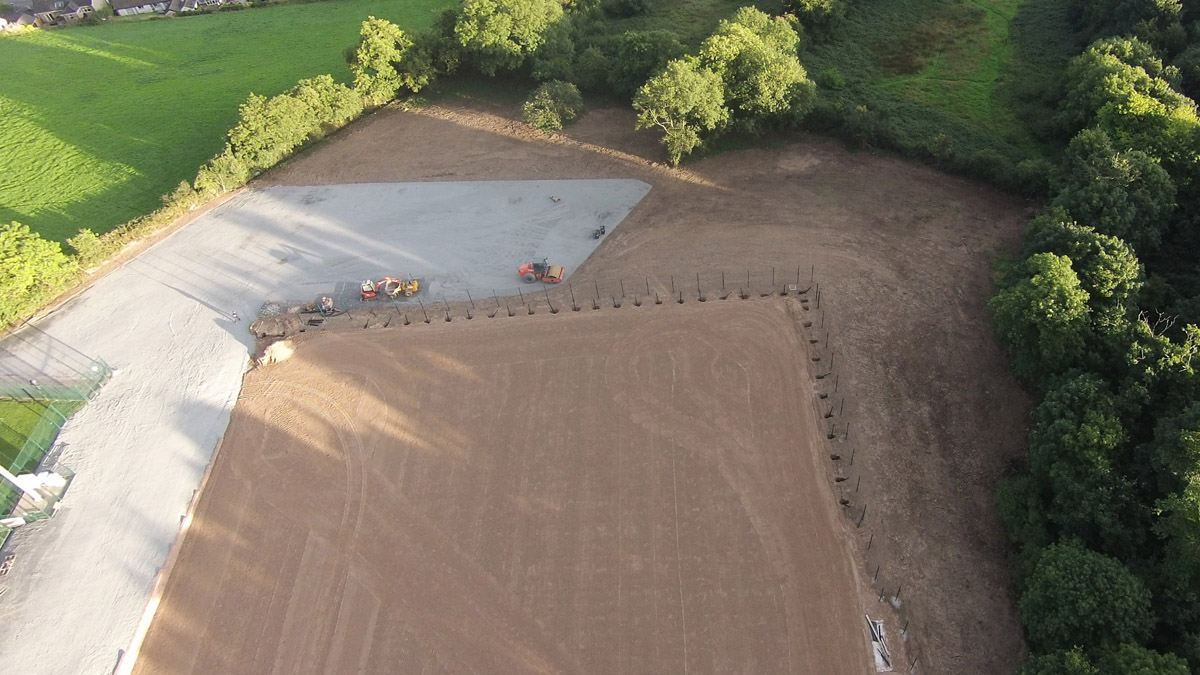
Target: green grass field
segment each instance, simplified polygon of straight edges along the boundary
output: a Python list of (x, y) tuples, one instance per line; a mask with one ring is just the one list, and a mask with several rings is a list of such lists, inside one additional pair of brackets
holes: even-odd
[(950, 137), (972, 146), (1007, 147), (1032, 156), (1044, 153), (1043, 145), (1034, 138), (1017, 114), (1019, 103), (1013, 96), (1010, 81), (1021, 69), (1025, 55), (1012, 29), (1014, 19), (1029, 0), (890, 0), (885, 3), (854, 3), (845, 21), (829, 40), (811, 46), (804, 61), (814, 76), (833, 67), (842, 73), (854, 98), (885, 112), (899, 135), (911, 134), (913, 143), (943, 128)]
[[(0, 401), (0, 465), (17, 474), (27, 472), (36, 467), (41, 458), (40, 454), (36, 456), (31, 455), (18, 462), (18, 456), (27, 439), (33, 436), (37, 445), (48, 450), (57, 436), (57, 424), (62, 421), (58, 414), (68, 417), (84, 405), (85, 401), (52, 401), (55, 412), (47, 408), (46, 404), (40, 401), (21, 401), (4, 399)], [(49, 420), (51, 424), (42, 425), (43, 418)]]
[(101, 26), (34, 32), (0, 39), (0, 58), (6, 72), (0, 82), (0, 221), (19, 220), (49, 238), (63, 240), (85, 227), (101, 233), (160, 206), (159, 196), (170, 192), (181, 180), (191, 180), (202, 163), (221, 149), (225, 132), (237, 119), (239, 104), (252, 92), (267, 95), (279, 94), (303, 78), (327, 73), (344, 82), (350, 77), (341, 53), (355, 44), (360, 24), (369, 14), (390, 20), (409, 30), (429, 26), (437, 10), (456, 4), (454, 0), (342, 0), (327, 2), (278, 6), (170, 20), (111, 21)]

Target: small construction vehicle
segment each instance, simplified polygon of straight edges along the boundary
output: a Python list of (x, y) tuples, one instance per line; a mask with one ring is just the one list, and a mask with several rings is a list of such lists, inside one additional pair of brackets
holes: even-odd
[(420, 282), (416, 279), (406, 279), (386, 277), (378, 281), (366, 280), (362, 282), (360, 289), (361, 299), (366, 300), (372, 299), (382, 293), (391, 298), (395, 298), (399, 296), (411, 297), (420, 290)]
[[(319, 313), (323, 316), (331, 316), (340, 313), (335, 309), (333, 299), (329, 297), (322, 296), (316, 301), (295, 308), (296, 313), (307, 314)], [(287, 311), (292, 311), (292, 308)]]
[(565, 267), (557, 265), (549, 265), (545, 258), (540, 262), (531, 262), (522, 264), (518, 270), (518, 274), (526, 283), (530, 283), (540, 280), (547, 283), (558, 283), (562, 281), (565, 276)]

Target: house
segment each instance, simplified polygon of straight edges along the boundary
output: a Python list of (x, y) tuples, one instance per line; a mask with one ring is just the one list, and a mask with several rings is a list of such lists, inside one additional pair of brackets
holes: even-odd
[(96, 10), (90, 2), (79, 3), (74, 0), (69, 0), (65, 9), (64, 14), (68, 20), (75, 22), (82, 21)]
[(168, 8), (169, 4), (169, 0), (112, 0), (110, 2), (115, 14), (121, 16), (157, 12), (165, 12)]
[(106, 0), (52, 0), (35, 0), (24, 8), (21, 18), (30, 17), (24, 23), (20, 19), (16, 22), (20, 25), (31, 25), (37, 27), (44, 27), (77, 23), (85, 19), (95, 11), (97, 2), (101, 7)]

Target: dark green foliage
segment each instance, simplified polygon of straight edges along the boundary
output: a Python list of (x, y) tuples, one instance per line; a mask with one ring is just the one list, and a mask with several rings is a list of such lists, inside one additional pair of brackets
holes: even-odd
[(46, 240), (20, 223), (13, 222), (0, 226), (0, 323), (7, 325), (39, 307), (41, 303), (61, 292), (64, 285), (73, 279), (78, 270), (75, 261), (64, 254), (59, 243)]
[(622, 97), (631, 97), (642, 84), (663, 70), (668, 62), (684, 55), (684, 49), (674, 32), (667, 30), (654, 31), (628, 31), (619, 36), (616, 41), (616, 54), (612, 64), (610, 81), (613, 92)]
[(614, 60), (607, 57), (601, 49), (593, 46), (587, 48), (580, 53), (578, 59), (574, 65), (573, 72), (576, 83), (581, 89), (605, 91), (609, 85), (609, 78), (615, 67)]
[(825, 89), (840, 90), (846, 88), (846, 81), (840, 70), (835, 67), (823, 70), (818, 77), (818, 84)]
[(1173, 654), (1164, 654), (1133, 644), (1123, 644), (1114, 649), (1104, 651), (1097, 660), (1100, 675), (1191, 675), (1186, 662)]
[(543, 42), (550, 26), (561, 19), (563, 12), (561, 3), (556, 0), (464, 0), (459, 12), (454, 30), (459, 43), (471, 57), (477, 68), (485, 75), (493, 75), (501, 70), (512, 70), (521, 66), (529, 55), (536, 51)]
[(636, 16), (646, 13), (650, 8), (652, 4), (651, 0), (604, 0), (601, 4), (603, 11), (608, 15), (613, 17), (624, 18)]
[(1174, 26), (1179, 26), (1182, 15), (1182, 5), (1180, 0), (1075, 0), (1080, 10), (1080, 26), (1087, 34), (1096, 36), (1134, 34), (1152, 40), (1161, 33), (1171, 31)]
[(555, 22), (545, 31), (544, 40), (531, 57), (531, 68), (534, 79), (541, 81), (552, 80), (575, 81), (574, 64), (577, 58), (575, 42), (573, 38), (574, 28), (571, 22), (563, 20)]
[(638, 114), (637, 129), (660, 127), (665, 133), (663, 142), (667, 149), (669, 161), (674, 165), (701, 144), (701, 132), (713, 131), (728, 120), (729, 113), (724, 104), (724, 89), (720, 76), (704, 67), (696, 59), (676, 59), (668, 63), (664, 71), (641, 87), (634, 98), (633, 107)]
[(1128, 436), (1118, 412), (1117, 402), (1099, 377), (1088, 374), (1068, 379), (1049, 390), (1035, 413), (1035, 424), (1030, 433), (1028, 459), (1031, 475), (1042, 492), (1050, 496), (1045, 505), (1045, 515), (1060, 536), (1076, 537), (1092, 548), (1118, 553), (1130, 551), (1138, 536), (1126, 523), (1136, 511), (1130, 482), (1119, 470)]
[(1138, 150), (1118, 152), (1105, 132), (1095, 129), (1085, 129), (1074, 138), (1068, 147), (1054, 204), (1062, 207), (1077, 221), (1093, 227), (1096, 231), (1126, 240), (1137, 250), (1148, 252), (1157, 247), (1175, 205), (1175, 187), (1165, 170), (1145, 153)]
[(1179, 80), (1181, 91), (1188, 96), (1194, 99), (1200, 95), (1200, 44), (1196, 44), (1185, 50), (1175, 58), (1172, 64), (1179, 72)]
[(1094, 228), (1078, 225), (1062, 208), (1053, 208), (1031, 221), (1025, 240), (1025, 256), (1046, 252), (1069, 257), (1080, 282), (1080, 288), (1087, 292), (1094, 327), (1097, 331), (1111, 333), (1123, 329), (1129, 319), (1129, 314), (1136, 305), (1136, 296), (1142, 285), (1142, 269), (1131, 247), (1118, 238), (1098, 233)]
[(1149, 637), (1153, 623), (1149, 593), (1140, 580), (1115, 559), (1094, 552), (1073, 541), (1051, 545), (1042, 553), (1019, 601), (1021, 616), (1031, 647), (1037, 651), (1069, 650), (1076, 645), (1116, 646), (1125, 643), (1140, 643)]
[(1076, 647), (1068, 651), (1061, 651), (1038, 655), (1031, 655), (1024, 663), (1019, 675), (1100, 675), (1099, 670), (1089, 661), (1080, 648)]
[(816, 30), (823, 33), (832, 29), (845, 17), (846, 0), (785, 0), (785, 6), (789, 12), (796, 16), (805, 27)]
[(530, 99), (523, 104), (523, 119), (530, 125), (547, 132), (554, 132), (560, 130), (564, 123), (575, 119), (583, 108), (583, 100), (575, 85), (567, 82), (553, 81), (540, 85)]
[(1088, 339), (1089, 313), (1087, 292), (1083, 290), (1069, 258), (1048, 253), (1040, 253), (1030, 257), (1016, 270), (1015, 280), (996, 294), (990, 303), (994, 312), (996, 329), (1002, 341), (1012, 350), (1017, 374), (1031, 383), (1043, 385), (1052, 377), (1078, 364), (1083, 356)]
[(1015, 166), (1011, 178), (1011, 186), (1026, 196), (1040, 196), (1049, 193), (1051, 182), (1056, 173), (1054, 166), (1049, 161), (1039, 158), (1032, 158), (1019, 161)]
[(1017, 547), (1025, 561), (1034, 561), (1043, 548), (1055, 541), (1045, 514), (1047, 500), (1038, 482), (1028, 475), (1020, 475), (1003, 479), (997, 487), (996, 494), (997, 511), (1006, 528), (1010, 539)]

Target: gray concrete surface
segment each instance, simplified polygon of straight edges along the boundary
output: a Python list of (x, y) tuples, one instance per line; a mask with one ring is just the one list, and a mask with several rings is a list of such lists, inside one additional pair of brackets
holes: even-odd
[(591, 238), (592, 229), (603, 223), (611, 233), (651, 187), (633, 179), (505, 182), (373, 184), (247, 190), (134, 258), (2, 346), (0, 369), (54, 367), (71, 352), (102, 357), (119, 370), (97, 399), (73, 417), (58, 439), (66, 446), (60, 461), (79, 472), (56, 518), (18, 529), (9, 547), (17, 556), (10, 574), (0, 578), (0, 662), (6, 671), (40, 675), (110, 674), (134, 635), (193, 493), (227, 426), (253, 343), (246, 326), (264, 300), (311, 299), (365, 279), (397, 274), (426, 277), (428, 298), (464, 299), (467, 291), (515, 293), (518, 263), (542, 256), (573, 271), (602, 241)]

